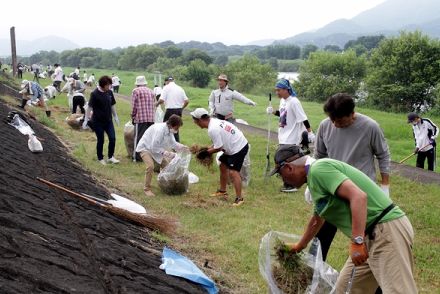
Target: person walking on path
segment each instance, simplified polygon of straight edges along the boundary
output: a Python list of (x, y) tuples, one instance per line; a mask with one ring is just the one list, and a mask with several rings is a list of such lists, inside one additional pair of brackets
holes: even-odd
[[(112, 82), (111, 78), (108, 76), (102, 76), (98, 82), (98, 87), (91, 93), (83, 125), (83, 129), (86, 129), (89, 121), (90, 112), (93, 112), (91, 119), (93, 128), (97, 138), (97, 157), (99, 162), (104, 165), (108, 163), (116, 164), (120, 162), (114, 156), (116, 140), (115, 129), (114, 130), (113, 119), (114, 119), (117, 126), (119, 126), (119, 120), (117, 115), (115, 106), (116, 102), (113, 93), (110, 89)], [(107, 135), (109, 140), (108, 149), (108, 161), (104, 160), (103, 152), (104, 138), (104, 131)]]
[(47, 117), (50, 117), (51, 113), (47, 104), (44, 99), (44, 91), (42, 87), (36, 82), (25, 80), (23, 80), (21, 84), (21, 91), (18, 93), (22, 94), (22, 102), (20, 106), (23, 110), (24, 109), (26, 105), (28, 100), (30, 100), (34, 102), (39, 102), (40, 106), (44, 107)]
[[(171, 115), (175, 114), (182, 117), (182, 113), (184, 108), (189, 104), (189, 100), (183, 88), (179, 86), (174, 82), (174, 78), (170, 75), (165, 81), (166, 85), (163, 89), (162, 93), (157, 103), (156, 102), (156, 107), (162, 104), (165, 104), (166, 111), (165, 112), (163, 121), (166, 122)], [(179, 133), (176, 133), (175, 136), (177, 142), (180, 142)]]
[[(132, 114), (131, 112), (132, 121), (135, 127), (134, 150), (136, 150), (136, 147), (145, 132), (150, 126), (154, 124), (155, 110), (155, 96), (152, 90), (147, 87), (147, 82), (145, 76), (137, 76), (135, 83), (136, 88), (132, 92)], [(133, 160), (140, 161), (142, 160), (139, 154), (135, 152), (133, 155)]]
[(434, 171), (436, 156), (436, 139), (439, 133), (439, 129), (430, 119), (426, 118), (422, 118), (416, 113), (412, 112), (408, 114), (408, 121), (412, 126), (415, 143), (415, 148), (414, 152), (417, 156), (416, 166), (423, 169), (426, 158), (427, 159), (428, 165), (428, 170)]
[[(267, 114), (273, 114), (279, 117), (279, 123), (278, 136), (279, 146), (286, 145), (297, 145), (307, 149), (309, 148), (309, 143), (314, 143), (315, 136), (311, 128), (309, 121), (297, 96), (289, 81), (285, 79), (280, 79), (275, 86), (276, 94), (281, 100), (280, 105), (280, 109), (276, 111), (270, 106), (266, 108)], [(281, 191), (284, 192), (294, 192), (298, 190), (285, 184)]]
[[(358, 169), (368, 176), (372, 181), (376, 182), (376, 171), (375, 160), (377, 159), (381, 177), (381, 188), (388, 197), (389, 195), (390, 154), (389, 149), (382, 130), (376, 121), (362, 114), (355, 112), (355, 103), (353, 99), (350, 95), (343, 93), (338, 93), (328, 98), (323, 108), (328, 117), (321, 122), (317, 132), (314, 153), (315, 159), (328, 158), (335, 159), (346, 163)], [(329, 249), (337, 230), (335, 226), (326, 221), (322, 228), (317, 235), (321, 243), (323, 258), (325, 260)]]
[(121, 82), (118, 76), (113, 73), (112, 76), (112, 84), (113, 92), (115, 93), (119, 93), (119, 89)]
[(139, 154), (146, 166), (144, 190), (145, 195), (149, 197), (154, 197), (155, 195), (151, 189), (151, 183), (154, 170), (154, 165), (155, 163), (159, 164), (164, 169), (174, 157), (175, 153), (171, 151), (172, 149), (179, 151), (188, 150), (188, 147), (175, 141), (174, 135), (183, 124), (181, 117), (172, 114), (166, 122), (154, 124), (146, 130), (139, 142), (135, 150)]
[(236, 197), (232, 206), (240, 206), (245, 202), (242, 193), (242, 182), (240, 172), (245, 158), (249, 150), (249, 145), (247, 140), (241, 131), (233, 124), (227, 121), (215, 118), (211, 118), (207, 110), (202, 108), (197, 108), (191, 113), (194, 123), (203, 129), (204, 128), (208, 129), (208, 134), (212, 141), (213, 145), (205, 151), (201, 151), (200, 157), (204, 157), (221, 151), (225, 152), (219, 157), (220, 165), (220, 188), (213, 194), (210, 196), (228, 198), (227, 187), (228, 179), (231, 179), (235, 189)]
[(359, 170), (343, 162), (332, 159), (322, 159), (316, 160), (303, 154), (299, 146), (280, 146), (275, 155), (275, 167), (271, 174), (279, 173), (284, 181), (297, 188), (306, 183), (311, 193), (309, 201), (314, 204), (314, 212), (299, 242), (292, 244), (286, 244), (287, 251), (294, 253), (302, 251), (312, 239), (320, 229), (325, 221), (332, 223), (347, 237), (351, 240), (349, 246), (350, 255), (340, 273), (336, 285), (336, 293), (347, 293), (346, 288), (355, 267), (351, 290), (351, 294), (374, 293), (379, 285), (385, 293), (404, 293), (413, 294), (417, 293), (417, 289), (413, 274), (414, 264), (412, 249), (414, 242), (414, 233), (412, 225), (403, 211), (397, 206), (390, 199), (375, 182)]
[(209, 103), (210, 115), (216, 118), (223, 120), (227, 120), (234, 123), (233, 111), (234, 111), (233, 101), (236, 100), (248, 105), (252, 106), (256, 106), (255, 102), (249, 99), (237, 91), (229, 87), (229, 82), (228, 77), (224, 74), (220, 74), (217, 79), (219, 88), (212, 91), (209, 97)]
[(57, 64), (54, 64), (55, 69), (54, 72), (53, 77), (54, 75), (53, 81), (54, 79), (53, 85), (57, 90), (60, 94), (61, 90), (61, 82), (62, 84), (64, 74), (62, 69), (60, 65), (56, 63)]

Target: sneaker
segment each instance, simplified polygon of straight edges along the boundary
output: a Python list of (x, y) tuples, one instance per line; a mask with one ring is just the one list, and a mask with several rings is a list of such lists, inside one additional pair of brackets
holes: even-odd
[(233, 202), (232, 206), (237, 207), (243, 204), (244, 203), (244, 199), (241, 197), (236, 197), (234, 203)]
[(217, 190), (217, 191), (209, 196), (214, 197), (226, 197), (224, 198), (228, 197), (228, 193), (225, 191)]
[(120, 161), (113, 157), (112, 157), (110, 158), (109, 158), (107, 162), (113, 164), (118, 164)]
[(144, 191), (145, 195), (148, 197), (152, 197), (157, 196), (150, 190), (146, 190), (148, 191)]
[(103, 159), (97, 161), (103, 165), (106, 165), (108, 163)]
[(286, 193), (291, 193), (296, 192), (299, 190), (293, 187), (287, 186), (284, 187), (280, 189), (282, 190), (279, 191)]

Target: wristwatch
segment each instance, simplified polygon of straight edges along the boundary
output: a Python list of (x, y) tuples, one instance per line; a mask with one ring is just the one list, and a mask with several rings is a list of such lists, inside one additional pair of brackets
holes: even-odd
[(364, 243), (364, 237), (360, 236), (357, 236), (352, 238), (352, 242), (356, 244), (361, 245)]

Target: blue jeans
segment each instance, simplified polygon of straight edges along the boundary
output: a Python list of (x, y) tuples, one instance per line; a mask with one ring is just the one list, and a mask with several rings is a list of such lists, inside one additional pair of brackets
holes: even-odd
[(108, 158), (109, 158), (113, 157), (115, 148), (116, 137), (115, 136), (115, 131), (114, 126), (112, 121), (108, 121), (110, 122), (94, 122), (94, 129), (97, 139), (97, 145), (96, 147), (98, 160), (102, 160), (104, 158), (103, 154), (104, 136), (104, 132), (107, 133), (108, 139), (109, 139), (108, 152)]

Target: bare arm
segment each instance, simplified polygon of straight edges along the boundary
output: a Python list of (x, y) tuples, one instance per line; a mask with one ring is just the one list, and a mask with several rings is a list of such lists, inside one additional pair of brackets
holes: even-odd
[(184, 102), (182, 109), (184, 109), (188, 106), (189, 102), (189, 101), (187, 98)]
[(339, 186), (336, 192), (337, 196), (349, 202), (352, 218), (352, 236), (364, 236), (366, 227), (367, 211), (367, 194), (363, 191), (350, 180), (347, 179)]
[(310, 218), (309, 222), (306, 227), (305, 231), (302, 236), (301, 239), (298, 243), (299, 249), (304, 249), (317, 233), (318, 233), (325, 221), (325, 220), (315, 214)]

